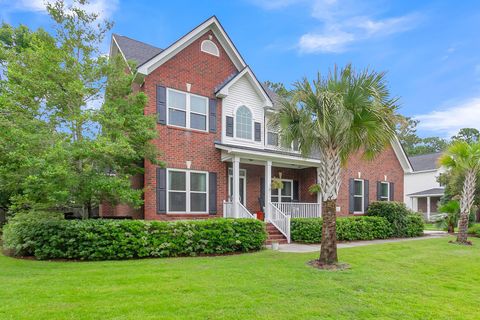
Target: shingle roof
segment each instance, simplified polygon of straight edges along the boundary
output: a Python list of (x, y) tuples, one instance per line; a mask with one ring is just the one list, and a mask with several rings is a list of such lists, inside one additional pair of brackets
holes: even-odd
[(261, 85), (262, 87), (269, 97), (273, 104), (273, 108), (277, 109), (280, 108), (281, 102), (280, 102), (281, 100), (279, 95), (270, 89), (268, 87), (265, 83), (261, 83)]
[(128, 37), (116, 34), (112, 34), (121, 50), (127, 60), (134, 60), (140, 65), (149, 60), (164, 50), (162, 49)]
[(444, 193), (444, 188), (433, 188), (431, 189), (426, 190), (406, 195), (409, 196), (413, 197), (426, 196), (442, 196)]
[(438, 168), (439, 167), (437, 162), (442, 153), (440, 152), (438, 153), (434, 153), (428, 154), (409, 157), (409, 159), (414, 171), (433, 170)]

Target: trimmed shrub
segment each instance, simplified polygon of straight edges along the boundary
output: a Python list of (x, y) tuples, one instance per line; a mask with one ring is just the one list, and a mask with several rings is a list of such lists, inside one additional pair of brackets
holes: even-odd
[(480, 237), (480, 224), (476, 224), (468, 228), (468, 234), (470, 234), (476, 237)]
[[(379, 217), (364, 217), (354, 217), (338, 218), (336, 222), (337, 224), (337, 239), (341, 241), (368, 240), (389, 238), (392, 234), (392, 229), (389, 223), (385, 218)], [(291, 220), (291, 235), (292, 241), (308, 243), (321, 243), (322, 225), (322, 218), (296, 218)]]
[(422, 215), (418, 213), (409, 213), (406, 218), (406, 229), (405, 236), (408, 237), (416, 237), (421, 236), (423, 235), (424, 227), (424, 220)]
[(34, 256), (39, 259), (115, 260), (136, 258), (157, 257), (191, 256), (207, 254), (223, 254), (237, 252), (245, 252), (261, 249), (267, 237), (264, 224), (260, 220), (246, 219), (214, 219), (191, 221), (165, 222), (148, 222), (137, 220), (80, 220), (40, 219), (29, 217), (20, 217), (16, 216), (10, 220), (4, 229), (4, 248), (16, 256)]
[(404, 203), (399, 202), (387, 201), (379, 201), (373, 202), (369, 205), (366, 215), (369, 216), (385, 217), (392, 226), (393, 233), (392, 236), (395, 237), (403, 237), (407, 236), (407, 215), (411, 212), (406, 207)]

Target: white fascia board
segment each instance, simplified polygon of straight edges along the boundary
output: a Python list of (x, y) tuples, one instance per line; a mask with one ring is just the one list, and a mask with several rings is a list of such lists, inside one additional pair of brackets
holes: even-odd
[(320, 159), (306, 158), (301, 158), (293, 156), (271, 153), (260, 150), (249, 150), (227, 146), (220, 145), (216, 144), (215, 147), (221, 150), (225, 151), (229, 154), (233, 154), (238, 155), (242, 157), (249, 158), (254, 158), (260, 160), (268, 160), (280, 163), (292, 164), (297, 165), (311, 167), (319, 167)]
[(265, 92), (253, 73), (248, 66), (238, 74), (227, 83), (222, 89), (217, 92), (216, 96), (220, 98), (225, 98), (229, 93), (229, 88), (240, 79), (245, 75), (249, 81), (255, 89), (256, 92), (262, 97), (265, 102), (265, 107), (273, 107), (273, 103)]
[(420, 195), (406, 195), (407, 197), (414, 198), (432, 197), (437, 197), (441, 196), (440, 197), (444, 195), (444, 193), (440, 193), (436, 194), (428, 194), (422, 195), (424, 194)]
[(409, 173), (413, 172), (413, 169), (403, 148), (397, 136), (395, 136), (393, 140), (392, 138), (391, 145), (404, 171), (404, 173)]
[(223, 47), (238, 70), (243, 69), (246, 65), (244, 61), (215, 16), (214, 16), (204, 22), (160, 53), (142, 65), (138, 67), (138, 72), (142, 74), (147, 75), (174, 56), (184, 48), (210, 30), (212, 30)]

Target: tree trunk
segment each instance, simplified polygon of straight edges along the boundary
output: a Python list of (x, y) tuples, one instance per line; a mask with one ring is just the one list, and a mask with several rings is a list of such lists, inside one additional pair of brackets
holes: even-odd
[(458, 224), (458, 229), (457, 242), (463, 244), (468, 244), (467, 238), (467, 234), (469, 221), (469, 216), (473, 203), (475, 191), (476, 177), (476, 172), (473, 170), (468, 170), (464, 182), (460, 204), (461, 207), (459, 223)]
[(327, 200), (323, 202), (322, 219), (323, 217), (322, 231), (321, 250), (320, 254), (319, 263), (325, 265), (330, 265), (338, 263), (337, 250), (336, 223), (336, 200)]

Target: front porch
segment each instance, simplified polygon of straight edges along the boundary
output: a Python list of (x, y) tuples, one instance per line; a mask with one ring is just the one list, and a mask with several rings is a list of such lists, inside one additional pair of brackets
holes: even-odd
[(426, 190), (407, 195), (411, 200), (411, 206), (412, 210), (422, 213), (426, 222), (432, 221), (436, 221), (443, 214), (439, 212), (439, 204), (444, 192), (444, 188), (435, 188)]
[[(223, 214), (225, 218), (260, 218), (260, 215), (264, 215), (264, 219), (267, 224), (271, 224), (283, 234), (290, 243), (290, 218), (306, 218), (321, 217), (321, 199), (315, 194), (311, 194), (307, 191), (311, 185), (316, 183), (317, 169), (312, 163), (304, 163), (299, 157), (298, 162), (272, 158), (263, 160), (247, 155), (230, 155), (224, 154), (222, 160), (228, 163), (227, 169), (228, 181), (227, 199), (223, 200)], [(280, 180), (284, 186), (280, 189), (272, 189), (272, 179)]]

